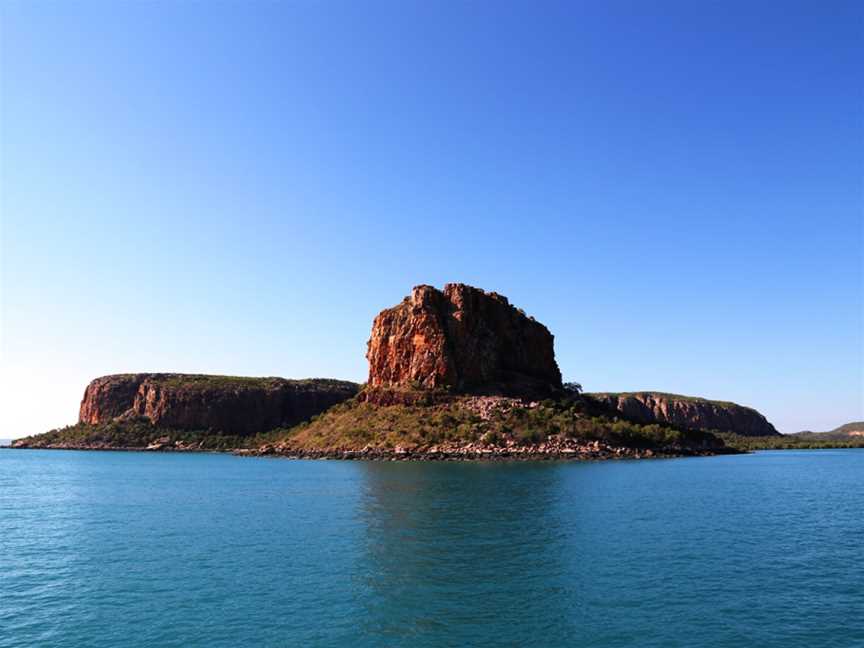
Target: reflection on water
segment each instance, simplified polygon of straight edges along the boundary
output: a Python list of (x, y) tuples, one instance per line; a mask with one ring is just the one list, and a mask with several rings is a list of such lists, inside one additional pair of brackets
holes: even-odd
[[(556, 498), (561, 496), (561, 466), (526, 464), (491, 465), (402, 463), (394, 464), (364, 463), (360, 471), (363, 479), (362, 517), (366, 527), (367, 568), (360, 576), (364, 594), (364, 612), (361, 621), (365, 634), (434, 645), (455, 633), (469, 643), (480, 642), (499, 631), (502, 622), (515, 622), (505, 636), (498, 637), (498, 645), (528, 645), (540, 633), (553, 628), (562, 641), (576, 637), (572, 614), (577, 607), (575, 584), (566, 573), (567, 535), (556, 516)], [(532, 620), (530, 626), (519, 622), (526, 617)]]

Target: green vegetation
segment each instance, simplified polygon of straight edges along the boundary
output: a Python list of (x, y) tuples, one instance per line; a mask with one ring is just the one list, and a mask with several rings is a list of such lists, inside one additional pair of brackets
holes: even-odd
[(430, 405), (395, 405), (382, 407), (352, 399), (335, 406), (309, 422), (296, 426), (283, 439), (296, 447), (306, 449), (361, 449), (367, 445), (380, 448), (421, 448), (448, 442), (500, 444), (509, 439), (522, 444), (539, 443), (554, 435), (589, 441), (598, 440), (611, 445), (644, 448), (711, 443), (711, 435), (699, 432), (687, 432), (656, 424), (643, 425), (604, 415), (597, 411), (597, 405), (590, 399), (547, 400), (534, 407), (519, 407), (492, 409), (483, 417), (471, 404), (471, 398), (457, 397), (441, 403)]
[[(99, 425), (77, 424), (30, 438), (32, 446), (49, 446), (115, 448), (145, 448), (156, 441), (187, 449), (215, 450), (248, 449), (285, 442), (297, 448), (312, 450), (345, 449), (359, 450), (368, 445), (383, 449), (401, 447), (415, 449), (450, 443), (461, 444), (476, 442), (493, 445), (503, 445), (509, 442), (525, 445), (540, 443), (553, 436), (634, 448), (658, 448), (672, 446), (709, 446), (720, 445), (713, 436), (704, 432), (684, 431), (658, 424), (640, 424), (622, 419), (592, 398), (574, 393), (560, 400), (546, 400), (528, 408), (515, 400), (451, 395), (445, 390), (422, 390), (415, 393), (425, 396), (415, 401), (385, 406), (364, 402), (356, 398), (346, 401), (291, 429), (277, 429), (252, 436), (227, 435), (215, 430), (180, 430), (155, 427), (145, 418)], [(207, 381), (224, 377), (201, 376), (202, 383)], [(188, 377), (183, 377), (184, 384), (189, 384)]]
[(825, 435), (818, 433), (804, 433), (762, 437), (749, 437), (723, 432), (714, 432), (715, 436), (719, 437), (730, 447), (744, 451), (779, 449), (815, 449), (838, 448), (864, 448), (864, 436), (848, 436), (838, 437), (829, 434)]
[[(749, 437), (726, 432), (681, 430), (661, 424), (642, 424), (627, 420), (595, 398), (608, 394), (581, 394), (573, 387), (560, 399), (543, 401), (530, 407), (513, 400), (455, 395), (446, 390), (404, 390), (394, 394), (397, 404), (379, 405), (352, 398), (291, 429), (277, 429), (251, 436), (231, 435), (215, 430), (183, 430), (155, 427), (145, 418), (99, 425), (77, 424), (28, 438), (34, 448), (49, 446), (111, 448), (145, 448), (155, 442), (184, 449), (218, 450), (249, 449), (286, 442), (301, 450), (359, 450), (365, 447), (421, 449), (448, 443), (461, 444), (481, 442), (490, 445), (520, 444), (527, 445), (540, 443), (552, 437), (602, 442), (612, 446), (637, 448), (690, 447), (717, 447), (722, 444), (740, 451), (772, 449), (864, 448), (864, 436), (849, 434), (864, 427), (863, 423), (850, 423), (828, 433), (805, 432), (792, 435)], [(257, 386), (282, 379), (165, 374), (157, 378), (169, 384), (174, 381), (185, 386)], [(325, 378), (291, 382), (318, 387), (330, 385), (338, 388), (350, 383)], [(705, 399), (666, 394), (662, 396), (698, 401)]]
[(295, 380), (291, 380), (275, 377), (255, 377), (189, 374), (153, 374), (147, 379), (151, 382), (170, 387), (207, 390), (212, 389), (272, 388), (285, 384), (289, 384), (298, 387), (341, 387), (354, 384), (343, 381), (332, 379), (315, 378)]
[(254, 448), (269, 442), (276, 436), (284, 435), (285, 430), (277, 430), (253, 436), (224, 435), (217, 432), (205, 430), (183, 430), (155, 427), (146, 419), (114, 422), (103, 425), (92, 425), (81, 423), (53, 430), (46, 433), (26, 438), (36, 447), (57, 446), (123, 448), (144, 448), (160, 439), (168, 438), (169, 443), (206, 450), (226, 450), (238, 448)]
[(630, 397), (642, 395), (647, 395), (685, 402), (706, 403), (724, 407), (742, 407), (746, 409), (752, 409), (732, 402), (707, 399), (707, 398), (662, 392), (650, 391), (639, 391), (635, 392), (598, 392), (587, 394), (586, 395), (598, 398), (611, 397)]
[(208, 375), (166, 375), (151, 377), (148, 381), (170, 387), (193, 389), (271, 387), (278, 385), (282, 379), (271, 377), (251, 377)]

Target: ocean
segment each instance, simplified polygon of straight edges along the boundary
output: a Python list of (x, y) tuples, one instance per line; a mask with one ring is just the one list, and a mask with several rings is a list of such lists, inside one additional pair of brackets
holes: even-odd
[(16, 450), (0, 450), (0, 647), (129, 647), (388, 646), (783, 647), (864, 647), (864, 450), (780, 451), (721, 457), (606, 462), (466, 463), (302, 461), (222, 455)]

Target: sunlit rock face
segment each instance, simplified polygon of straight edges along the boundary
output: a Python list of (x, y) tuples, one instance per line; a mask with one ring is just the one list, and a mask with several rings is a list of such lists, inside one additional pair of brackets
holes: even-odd
[(373, 388), (449, 388), (458, 392), (491, 393), (533, 396), (551, 392), (561, 387), (561, 375), (554, 356), (553, 337), (546, 327), (510, 304), (506, 297), (462, 284), (446, 284), (443, 291), (427, 285), (419, 285), (397, 306), (384, 310), (375, 318), (368, 346), (369, 386)]
[(255, 378), (185, 374), (163, 374), (142, 373), (104, 376), (91, 381), (85, 391), (79, 411), (79, 422), (94, 425), (133, 419), (145, 419), (157, 427), (218, 431), (226, 433), (245, 435), (293, 425), (320, 413), (332, 406), (354, 396), (360, 387), (354, 383), (326, 379), (290, 380), (279, 378)]
[(696, 429), (734, 433), (744, 436), (772, 436), (780, 434), (763, 415), (754, 409), (729, 402), (715, 401), (702, 398), (655, 392), (633, 392), (629, 393), (609, 393), (591, 394), (592, 397), (619, 412), (626, 418), (642, 423), (659, 423), (685, 429)]

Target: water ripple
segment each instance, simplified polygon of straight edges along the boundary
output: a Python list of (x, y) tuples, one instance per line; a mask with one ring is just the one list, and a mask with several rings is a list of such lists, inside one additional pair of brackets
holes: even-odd
[(736, 457), (634, 462), (511, 464), (441, 464), (283, 461), (208, 455), (18, 451), (0, 451), (0, 648), (47, 646), (68, 647), (402, 646), (771, 647), (864, 647), (864, 480), (864, 450), (767, 453)]

